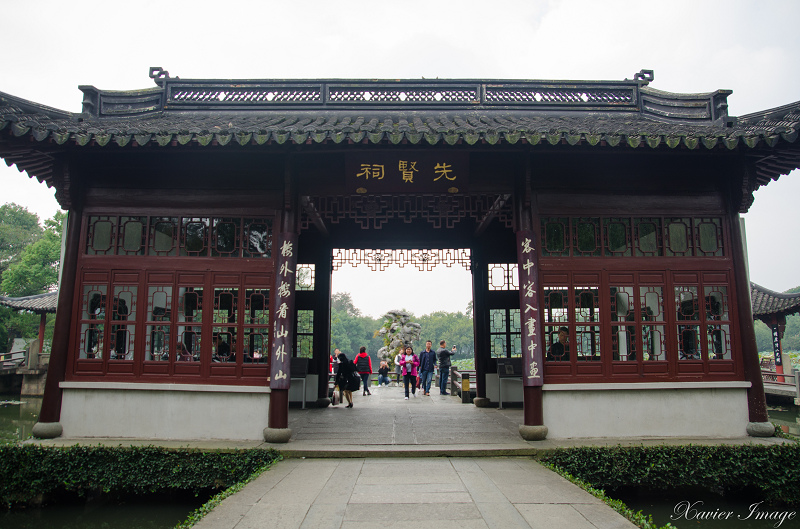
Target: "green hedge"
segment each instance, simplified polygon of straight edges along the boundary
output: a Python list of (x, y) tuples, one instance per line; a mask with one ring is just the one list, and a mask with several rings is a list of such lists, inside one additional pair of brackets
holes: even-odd
[(155, 447), (95, 447), (77, 446), (58, 448), (33, 445), (0, 446), (0, 497), (6, 505), (33, 501), (45, 494), (64, 491), (82, 495), (92, 492), (143, 494), (173, 489), (194, 490), (227, 488), (250, 477), (253, 473), (281, 457), (276, 450), (201, 451), (194, 449), (170, 449)]
[(766, 500), (794, 504), (800, 503), (800, 443), (787, 443), (782, 445), (701, 446), (697, 445), (641, 447), (584, 447), (559, 449), (539, 457), (541, 461), (548, 463), (600, 489), (635, 486), (659, 490), (666, 490), (686, 486), (699, 486), (714, 490), (738, 490), (754, 486), (762, 491)]

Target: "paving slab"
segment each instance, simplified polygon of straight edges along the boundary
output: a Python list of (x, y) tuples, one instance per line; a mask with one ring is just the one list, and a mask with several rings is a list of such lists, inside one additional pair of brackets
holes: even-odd
[[(594, 497), (528, 458), (517, 457), (481, 459), (443, 457), (434, 459), (410, 459), (400, 463), (392, 459), (329, 459), (311, 458), (280, 461), (238, 493), (228, 498), (195, 526), (199, 529), (243, 529), (268, 527), (295, 528), (348, 528), (403, 527), (423, 521), (436, 527), (471, 528), (528, 528), (532, 527), (592, 529), (632, 529), (636, 527)], [(375, 470), (382, 470), (395, 477), (399, 471), (414, 478), (413, 484), (397, 479), (375, 483)], [(508, 471), (515, 474), (514, 484), (506, 484), (503, 477)]]

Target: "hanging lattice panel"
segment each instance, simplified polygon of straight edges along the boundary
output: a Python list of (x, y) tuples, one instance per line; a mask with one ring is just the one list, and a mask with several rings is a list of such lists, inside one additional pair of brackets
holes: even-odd
[[(330, 196), (309, 198), (316, 211), (326, 223), (337, 224), (346, 219), (354, 221), (361, 229), (381, 229), (388, 221), (399, 220), (407, 224), (417, 219), (425, 219), (434, 229), (453, 228), (461, 221), (468, 218), (476, 222), (480, 221), (489, 213), (498, 195), (480, 196), (450, 195), (418, 195), (410, 196), (388, 195), (377, 195), (357, 196)], [(512, 201), (505, 201), (505, 205), (495, 212), (495, 218), (509, 229), (513, 223)], [(302, 218), (301, 229), (308, 229), (312, 223), (312, 219), (305, 213)]]
[(344, 265), (356, 266), (361, 265), (366, 265), (373, 271), (384, 271), (390, 266), (397, 266), (402, 268), (408, 265), (416, 267), (419, 271), (430, 271), (440, 265), (451, 267), (456, 264), (460, 265), (467, 270), (471, 270), (471, 253), (469, 249), (405, 249), (385, 250), (363, 249), (334, 249), (332, 256), (332, 270), (337, 270)]

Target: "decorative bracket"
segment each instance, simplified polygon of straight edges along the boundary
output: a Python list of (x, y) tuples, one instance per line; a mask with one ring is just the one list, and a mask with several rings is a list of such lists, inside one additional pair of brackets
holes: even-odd
[(154, 80), (157, 85), (163, 87), (164, 83), (164, 80), (170, 78), (169, 72), (160, 67), (150, 67), (149, 72), (149, 77)]
[(641, 82), (642, 85), (647, 85), (654, 80), (654, 70), (643, 69), (634, 75), (634, 80)]

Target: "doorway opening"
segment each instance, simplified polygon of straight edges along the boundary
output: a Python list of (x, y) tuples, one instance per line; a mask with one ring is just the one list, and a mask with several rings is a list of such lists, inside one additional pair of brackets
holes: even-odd
[(420, 337), (412, 344), (415, 350), (422, 350), (427, 339), (436, 344), (443, 338), (458, 350), (456, 360), (467, 362), (473, 360), (474, 344), (472, 301), (471, 253), (469, 249), (338, 249), (333, 249), (331, 320), (331, 337), (330, 350), (339, 349), (352, 359), (362, 345), (366, 347), (376, 367), (382, 359), (377, 353), (385, 345), (382, 336), (374, 336), (387, 320), (385, 316), (389, 311), (404, 311), (410, 315), (410, 320), (421, 325)]

